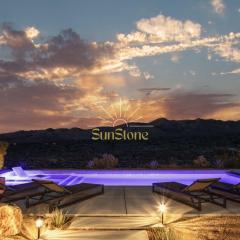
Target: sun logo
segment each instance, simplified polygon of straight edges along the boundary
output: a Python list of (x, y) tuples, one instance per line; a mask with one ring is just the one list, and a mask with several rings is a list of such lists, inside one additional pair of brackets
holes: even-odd
[(128, 100), (122, 100), (120, 97), (119, 101), (113, 103), (108, 106), (110, 107), (104, 107), (102, 104), (100, 107), (103, 112), (104, 112), (104, 116), (100, 116), (97, 118), (100, 118), (103, 122), (103, 123), (107, 125), (111, 124), (112, 127), (118, 126), (119, 125), (124, 124), (128, 127), (129, 122), (136, 122), (141, 119), (142, 119), (142, 116), (137, 116), (138, 110), (139, 110), (139, 106), (138, 106), (133, 109), (133, 108), (129, 102)]

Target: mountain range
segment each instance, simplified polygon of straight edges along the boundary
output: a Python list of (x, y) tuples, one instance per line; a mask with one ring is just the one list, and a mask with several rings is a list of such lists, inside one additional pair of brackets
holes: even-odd
[[(236, 151), (240, 148), (240, 121), (235, 121), (205, 120), (201, 119), (191, 120), (170, 120), (162, 118), (148, 123), (129, 123), (128, 127), (124, 125), (118, 126), (128, 131), (147, 131), (149, 134), (149, 141), (94, 141), (91, 139), (92, 133), (92, 129), (85, 129), (75, 128), (67, 129), (63, 128), (59, 129), (54, 129), (23, 131), (19, 131), (11, 133), (0, 134), (0, 141), (6, 141), (10, 143), (6, 160), (6, 168), (18, 165), (21, 165), (27, 168), (85, 168), (90, 160), (105, 153), (111, 153), (119, 159), (119, 167), (124, 168), (143, 168), (148, 166), (153, 161), (157, 161), (160, 166), (168, 166), (173, 165), (186, 167), (192, 165), (194, 160), (197, 156), (204, 155), (213, 166), (220, 156), (229, 155), (229, 150)], [(113, 127), (98, 127), (103, 132), (115, 131)]]

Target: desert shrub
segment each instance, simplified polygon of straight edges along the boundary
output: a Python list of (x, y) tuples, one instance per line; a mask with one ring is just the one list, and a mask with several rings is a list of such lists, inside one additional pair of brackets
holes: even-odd
[(147, 166), (149, 168), (154, 169), (159, 168), (159, 164), (158, 161), (154, 160), (150, 162), (149, 162)]
[(197, 157), (193, 162), (196, 167), (205, 168), (210, 166), (210, 162), (202, 155), (201, 155)]
[(170, 163), (168, 164), (163, 164), (159, 165), (159, 168), (166, 169), (180, 169), (183, 167), (181, 166), (176, 163)]
[(226, 149), (223, 153), (219, 155), (219, 160), (220, 158), (223, 163), (223, 167), (226, 168), (239, 168), (240, 166), (240, 154), (239, 150), (234, 150)]
[(89, 168), (106, 169), (110, 169), (115, 168), (118, 164), (118, 157), (117, 159), (114, 155), (105, 153), (105, 154), (101, 155), (103, 156), (99, 158), (94, 158), (93, 160), (88, 162), (88, 166)]
[(168, 168), (171, 169), (177, 169), (182, 167), (180, 166), (175, 162), (173, 162), (169, 164)]
[[(235, 219), (231, 217), (227, 216), (225, 217), (212, 217), (212, 219), (208, 219), (208, 231), (203, 231), (203, 229), (199, 229), (198, 234), (197, 233), (198, 240), (216, 240), (214, 239), (221, 240), (235, 240), (239, 239), (238, 236), (238, 223), (239, 219)], [(213, 225), (211, 225), (212, 223), (213, 221)]]
[(7, 151), (9, 144), (6, 142), (0, 142), (0, 168), (1, 170), (4, 166), (4, 158), (7, 152)]
[(87, 168), (93, 168), (94, 166), (94, 162), (95, 161), (92, 160), (88, 161), (87, 166)]
[(223, 159), (221, 159), (217, 158), (214, 162), (214, 165), (218, 168), (224, 168), (224, 163)]
[(56, 209), (52, 212), (50, 217), (51, 227), (55, 228), (59, 228), (61, 229), (65, 227), (71, 222), (72, 218), (73, 217), (68, 216), (67, 213), (64, 213), (63, 210), (56, 208), (54, 208)]

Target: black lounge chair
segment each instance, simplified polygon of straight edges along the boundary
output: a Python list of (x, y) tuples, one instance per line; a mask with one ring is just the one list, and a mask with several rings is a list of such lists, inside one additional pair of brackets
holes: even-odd
[(213, 191), (222, 194), (229, 200), (233, 201), (238, 202), (240, 203), (240, 183), (236, 184), (232, 184), (224, 182), (217, 182), (211, 185), (212, 192)]
[(8, 186), (0, 183), (0, 201), (3, 198), (7, 198), (8, 196), (12, 196), (12, 195), (21, 193), (22, 192), (30, 190), (36, 188), (40, 187), (39, 186), (38, 184), (34, 182), (29, 182), (31, 183), (26, 183), (12, 186)]
[(235, 175), (240, 176), (240, 170), (238, 169), (233, 169), (235, 170), (231, 170), (227, 171), (227, 174), (234, 176), (237, 176)]
[(40, 195), (44, 195), (46, 191), (44, 188), (39, 187), (39, 185), (38, 184), (34, 182), (29, 182), (31, 183), (26, 183), (13, 186), (7, 186), (3, 184), (0, 184), (0, 203), (10, 203), (15, 202), (20, 200), (24, 200), (30, 197), (38, 196)]
[(0, 189), (4, 189), (6, 192), (10, 192), (12, 193), (17, 192), (22, 190), (22, 191), (31, 189), (35, 188), (39, 186), (36, 182), (28, 182), (30, 183), (26, 183), (10, 186), (6, 186), (8, 185), (2, 184), (0, 182)]
[(226, 199), (223, 194), (217, 193), (210, 190), (209, 187), (213, 184), (219, 181), (219, 179), (201, 179), (194, 181), (192, 184), (188, 185), (176, 182), (153, 183), (152, 187), (152, 191), (159, 194), (169, 197), (175, 200), (190, 206), (200, 211), (202, 210), (202, 203), (210, 202), (223, 207), (226, 208)]
[(72, 204), (81, 201), (85, 200), (90, 198), (104, 193), (104, 185), (83, 183), (64, 187), (59, 185), (54, 182), (46, 180), (37, 180), (33, 179), (33, 181), (37, 183), (41, 187), (45, 190), (45, 194), (39, 198), (40, 197), (36, 198), (35, 196), (27, 198), (26, 205), (27, 208), (35, 205), (43, 203), (47, 203), (49, 206), (50, 211), (52, 210), (56, 207), (61, 208)]

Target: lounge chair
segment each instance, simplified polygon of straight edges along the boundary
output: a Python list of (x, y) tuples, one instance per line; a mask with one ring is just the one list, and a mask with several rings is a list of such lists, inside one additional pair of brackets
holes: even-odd
[(43, 203), (47, 203), (49, 206), (49, 211), (53, 210), (56, 206), (60, 208), (64, 207), (77, 202), (85, 200), (100, 194), (104, 193), (104, 187), (103, 185), (83, 183), (66, 187), (63, 187), (51, 181), (45, 180), (33, 180), (33, 183), (28, 184), (37, 184), (34, 188), (24, 189), (20, 189), (15, 190), (14, 194), (9, 193), (9, 194), (4, 193), (0, 195), (0, 202), (6, 203), (10, 203), (15, 202), (21, 200), (25, 200), (25, 204), (26, 208), (37, 205)]
[(83, 182), (84, 180), (85, 179), (81, 176), (73, 174), (71, 174), (59, 182), (58, 183), (59, 185), (68, 186), (78, 184)]
[(15, 176), (20, 177), (18, 178), (29, 179), (29, 176), (28, 175), (22, 167), (13, 167), (12, 170), (14, 172)]
[(232, 169), (234, 170), (230, 170), (226, 172), (226, 173), (230, 175), (234, 176), (238, 175), (236, 176), (240, 176), (240, 170), (238, 169)]
[[(40, 187), (34, 183), (26, 183), (28, 184), (24, 184), (16, 185), (19, 187), (8, 187), (1, 185), (0, 188), (0, 203), (11, 203), (16, 202), (21, 200), (25, 200), (27, 206), (28, 199), (31, 198), (37, 197), (42, 198), (46, 194), (46, 190)], [(25, 186), (20, 186), (20, 185), (24, 185)]]
[(232, 184), (224, 182), (217, 182), (211, 185), (212, 192), (213, 191), (222, 194), (229, 200), (233, 201), (238, 202), (240, 203), (240, 183), (236, 184)]
[(219, 181), (219, 179), (201, 179), (194, 181), (192, 184), (188, 185), (176, 182), (153, 183), (152, 187), (152, 191), (159, 194), (164, 195), (185, 204), (190, 206), (200, 211), (202, 210), (202, 203), (210, 202), (226, 208), (226, 199), (223, 194), (217, 193), (210, 190), (209, 187), (213, 184)]
[(59, 185), (54, 182), (46, 180), (39, 180), (33, 179), (34, 183), (35, 182), (44, 189), (45, 189), (46, 193), (41, 199), (36, 199), (34, 196), (33, 198), (29, 197), (26, 202), (26, 207), (30, 207), (39, 204), (43, 203), (47, 203), (49, 206), (50, 210), (56, 207), (61, 208), (70, 205), (79, 201), (82, 201), (90, 198), (104, 193), (104, 185), (83, 183), (78, 184), (64, 187)]
[[(39, 185), (38, 184), (34, 182), (29, 182), (31, 183), (26, 183), (12, 186), (8, 186), (4, 184), (0, 183), (0, 202), (10, 202), (17, 201), (23, 199), (25, 199), (25, 195), (22, 194), (25, 192), (27, 192), (33, 189), (39, 189)], [(15, 195), (17, 196), (12, 196)]]
[[(12, 172), (7, 172), (6, 175), (4, 173), (3, 176), (5, 176), (7, 183), (8, 182), (15, 182), (13, 183), (22, 182), (30, 182), (33, 177), (28, 174), (22, 167), (13, 167), (12, 170)], [(41, 179), (42, 178), (46, 176), (42, 175), (37, 175), (36, 177)]]
[[(32, 181), (33, 178), (42, 180), (43, 179), (50, 179), (60, 176), (54, 174), (51, 176), (52, 175), (41, 174), (35, 175), (31, 175), (20, 166), (16, 167), (13, 167), (12, 170), (12, 174), (9, 174), (6, 178), (8, 182), (17, 182), (19, 181), (24, 182), (28, 182)], [(65, 185), (63, 186), (69, 185), (73, 185), (77, 183), (80, 183), (84, 181), (84, 178), (81, 176), (77, 174), (69, 174), (71, 175), (66, 175), (64, 179), (62, 174), (61, 177), (59, 181), (58, 182), (59, 185)]]
[(9, 193), (14, 194), (19, 192), (20, 191), (26, 191), (34, 188), (38, 188), (40, 186), (37, 183), (33, 182), (28, 182), (30, 183), (25, 183), (11, 186), (7, 186), (7, 185), (0, 183), (0, 189), (5, 193)]

